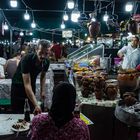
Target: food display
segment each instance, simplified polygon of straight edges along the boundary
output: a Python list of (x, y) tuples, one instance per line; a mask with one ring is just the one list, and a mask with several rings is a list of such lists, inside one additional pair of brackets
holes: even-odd
[(111, 100), (115, 100), (116, 96), (117, 98), (118, 88), (118, 81), (114, 79), (108, 79), (110, 80), (106, 80), (105, 83), (105, 91), (107, 99)]
[(120, 70), (118, 73), (118, 77), (117, 77), (119, 84), (120, 88), (124, 88), (123, 87), (128, 89), (131, 90), (135, 90), (137, 88), (138, 84), (139, 80), (138, 82), (139, 72), (137, 70), (133, 69), (129, 69), (127, 70)]
[(90, 76), (83, 76), (81, 80), (81, 86), (82, 84), (81, 88), (81, 92), (83, 97), (87, 97), (94, 92), (94, 84), (93, 80), (94, 78)]
[(133, 69), (129, 69), (125, 70), (122, 70), (118, 71), (118, 75), (117, 78), (119, 86), (121, 97), (123, 97), (123, 94), (126, 92), (131, 92), (132, 90), (132, 92), (138, 89), (139, 87), (139, 72), (137, 70)]
[(130, 106), (134, 105), (137, 101), (136, 96), (134, 92), (128, 92), (124, 93), (123, 97), (124, 103), (126, 106)]

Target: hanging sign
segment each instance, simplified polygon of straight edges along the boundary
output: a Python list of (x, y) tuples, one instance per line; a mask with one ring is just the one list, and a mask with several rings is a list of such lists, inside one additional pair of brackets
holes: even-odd
[(72, 36), (72, 30), (65, 30), (63, 31), (62, 32), (62, 37), (65, 38), (71, 38)]

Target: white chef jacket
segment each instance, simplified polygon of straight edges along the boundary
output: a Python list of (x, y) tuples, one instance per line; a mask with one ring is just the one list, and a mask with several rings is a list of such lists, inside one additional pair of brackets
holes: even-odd
[(126, 46), (125, 46), (117, 52), (120, 53), (120, 52), (124, 54), (124, 56), (122, 64), (122, 68), (125, 69), (137, 68), (136, 67), (139, 63), (140, 65), (140, 48), (134, 48), (130, 45)]

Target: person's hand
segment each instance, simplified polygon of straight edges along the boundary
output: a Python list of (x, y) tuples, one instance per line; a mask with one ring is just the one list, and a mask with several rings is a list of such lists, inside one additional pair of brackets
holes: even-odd
[(41, 113), (42, 112), (40, 106), (36, 106), (33, 113), (35, 114), (33, 115), (37, 115)]

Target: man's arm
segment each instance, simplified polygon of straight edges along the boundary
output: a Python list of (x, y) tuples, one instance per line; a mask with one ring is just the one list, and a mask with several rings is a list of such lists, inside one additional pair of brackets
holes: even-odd
[(35, 108), (35, 112), (36, 110), (38, 114), (39, 113), (41, 112), (40, 107), (39, 107), (35, 96), (32, 89), (31, 84), (30, 74), (28, 73), (26, 74), (22, 74), (24, 84), (26, 95), (27, 93), (27, 96), (30, 100), (34, 106)]
[(117, 54), (119, 56), (117, 57), (123, 58), (125, 53), (126, 53), (128, 48), (129, 47), (125, 46), (119, 50)]
[(41, 72), (40, 79), (40, 95), (43, 100), (45, 97), (45, 90), (46, 92), (45, 88), (46, 89), (45, 85), (46, 77), (46, 72)]

